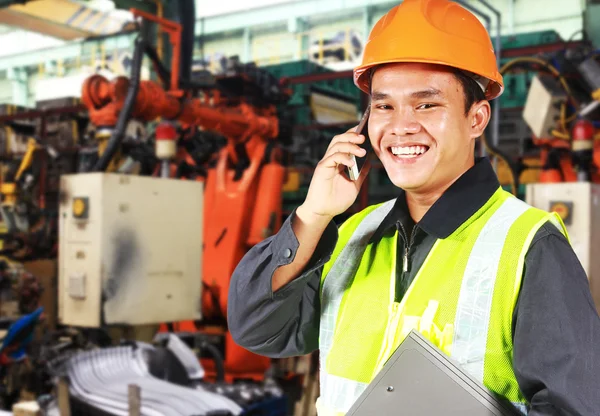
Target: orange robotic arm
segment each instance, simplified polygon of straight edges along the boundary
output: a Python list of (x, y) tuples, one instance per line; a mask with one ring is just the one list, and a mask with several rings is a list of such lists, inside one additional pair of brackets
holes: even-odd
[[(184, 91), (176, 90), (178, 82), (171, 80), (171, 90), (166, 91), (155, 81), (139, 81), (133, 106), (127, 110), (134, 119), (151, 122), (160, 118), (176, 121), (185, 126), (196, 125), (203, 129), (217, 132), (227, 138), (229, 144), (219, 152), (216, 166), (208, 170), (205, 187), (204, 226), (204, 246), (202, 274), (206, 295), (203, 299), (205, 321), (210, 321), (210, 317), (225, 319), (230, 278), (236, 266), (249, 248), (263, 239), (277, 232), (281, 225), (282, 190), (285, 170), (277, 159), (278, 152), (270, 150), (268, 143), (277, 138), (280, 128), (275, 107), (271, 105), (256, 107), (250, 105), (240, 97), (233, 103), (222, 98), (219, 90), (203, 91), (203, 98), (190, 98)], [(125, 106), (126, 98), (130, 92), (130, 81), (123, 76), (110, 81), (100, 75), (93, 75), (84, 82), (81, 99), (88, 109), (92, 123), (99, 127), (114, 128)], [(270, 359), (252, 354), (234, 343), (225, 327), (206, 329), (207, 322), (203, 322), (203, 330), (219, 336), (222, 341), (226, 379), (243, 378), (262, 379), (270, 364)], [(178, 330), (193, 331), (197, 328), (195, 323), (177, 323)], [(214, 374), (214, 365), (208, 361), (202, 363), (209, 374)], [(172, 67), (172, 76), (177, 72)]]

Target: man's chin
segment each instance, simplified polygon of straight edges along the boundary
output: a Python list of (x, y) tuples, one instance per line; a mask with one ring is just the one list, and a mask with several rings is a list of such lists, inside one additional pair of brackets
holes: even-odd
[(391, 182), (396, 186), (406, 191), (417, 191), (417, 192), (423, 188), (425, 184), (425, 181), (416, 180), (415, 178), (405, 178), (401, 179), (395, 179)]

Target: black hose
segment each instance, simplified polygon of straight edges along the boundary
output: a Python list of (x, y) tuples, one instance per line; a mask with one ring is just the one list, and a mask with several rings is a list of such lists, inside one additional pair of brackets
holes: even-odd
[(170, 87), (170, 82), (171, 74), (169, 70), (165, 67), (163, 62), (161, 61), (155, 48), (151, 44), (146, 43), (144, 50), (146, 54), (150, 59), (154, 65), (155, 70), (163, 84), (164, 88), (169, 89)]
[(109, 140), (105, 150), (100, 157), (93, 169), (95, 171), (105, 171), (117, 150), (124, 136), (125, 130), (132, 114), (139, 89), (141, 69), (145, 42), (141, 31), (135, 41), (135, 45), (129, 86), (123, 107), (120, 112), (115, 128)]
[[(146, 55), (150, 58), (159, 77), (165, 89), (170, 89), (170, 85), (171, 73), (160, 59), (156, 50), (152, 45), (146, 44), (145, 49)], [(179, 82), (182, 89), (213, 89), (216, 85), (215, 81), (212, 78), (205, 82), (197, 82), (186, 79), (180, 79)]]
[(191, 81), (191, 75), (194, 43), (195, 35), (195, 21), (196, 17), (194, 0), (179, 0), (176, 4), (176, 13), (175, 20), (180, 23), (182, 28), (180, 42), (181, 47), (179, 74), (179, 79), (182, 81)]
[(216, 373), (216, 382), (222, 382), (225, 380), (225, 376), (224, 361), (222, 356), (218, 348), (210, 343), (206, 341), (202, 341), (200, 345), (200, 350), (205, 350), (210, 353), (215, 363)]
[(519, 169), (515, 164), (510, 161), (511, 160), (506, 154), (491, 143), (484, 134), (482, 137), (483, 142), (489, 153), (498, 158), (504, 161), (507, 165), (511, 173), (512, 178), (512, 182), (511, 186), (513, 195), (517, 196), (518, 192), (519, 182)]

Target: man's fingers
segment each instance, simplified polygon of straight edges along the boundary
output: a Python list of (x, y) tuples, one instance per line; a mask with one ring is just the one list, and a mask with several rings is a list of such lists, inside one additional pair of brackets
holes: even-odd
[(365, 141), (365, 136), (358, 134), (350, 132), (351, 133), (346, 133), (339, 135), (334, 136), (329, 145), (327, 149), (327, 153), (336, 143), (346, 142), (360, 144)]
[(356, 163), (353, 157), (347, 153), (335, 153), (323, 159), (319, 164), (325, 167), (336, 167), (339, 165), (343, 165), (347, 167), (351, 167)]
[(358, 157), (362, 157), (366, 155), (366, 150), (360, 147), (356, 144), (347, 142), (338, 142), (333, 146), (326, 152), (325, 157), (328, 157), (335, 153), (347, 153), (352, 154)]

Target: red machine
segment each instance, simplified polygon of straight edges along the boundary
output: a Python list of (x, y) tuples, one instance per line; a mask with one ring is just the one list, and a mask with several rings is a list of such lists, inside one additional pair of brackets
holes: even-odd
[[(192, 126), (221, 133), (227, 140), (227, 145), (219, 151), (216, 166), (209, 168), (205, 183), (203, 278), (203, 320), (200, 324), (192, 322), (173, 323), (168, 326), (177, 331), (200, 331), (215, 337), (224, 356), (225, 378), (229, 381), (236, 378), (262, 379), (271, 362), (268, 358), (257, 356), (236, 345), (227, 331), (225, 321), (230, 278), (237, 264), (250, 247), (277, 231), (281, 225), (281, 195), (285, 171), (278, 159), (278, 152), (268, 145), (278, 137), (279, 123), (274, 106), (256, 107), (242, 100), (223, 99), (220, 90), (203, 91), (201, 98), (195, 98), (191, 91), (180, 89), (176, 70), (179, 64), (179, 34), (181, 29), (179, 24), (133, 9), (134, 15), (159, 24), (164, 32), (169, 33), (173, 45), (172, 70), (169, 90), (163, 89), (157, 82), (132, 80), (122, 77), (110, 81), (99, 75), (90, 76), (83, 85), (82, 99), (89, 111), (90, 119), (98, 129), (113, 134), (122, 112), (129, 110), (131, 117), (148, 122), (161, 118), (184, 128)], [(157, 132), (157, 139), (173, 139), (174, 129), (163, 126)], [(105, 153), (111, 145), (107, 134), (99, 134), (100, 147)], [(215, 366), (211, 360), (202, 360), (208, 375), (215, 375)], [(138, 92), (133, 96), (133, 103), (127, 107), (128, 94), (134, 82)], [(178, 148), (177, 157), (191, 162), (185, 151)], [(115, 150), (110, 163), (118, 162), (119, 152)]]
[(588, 119), (579, 119), (574, 123), (570, 137), (570, 140), (557, 138), (546, 139), (534, 138), (533, 143), (540, 148), (540, 157), (542, 169), (539, 181), (543, 183), (572, 182), (583, 181), (600, 182), (600, 176), (598, 172), (600, 165), (600, 143), (594, 140), (596, 129)]

